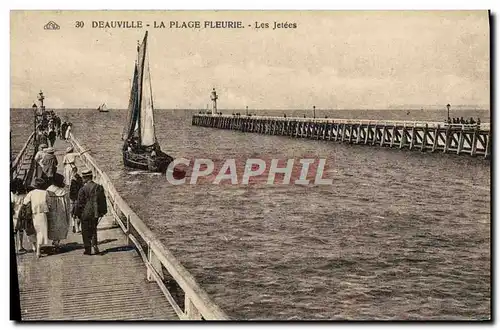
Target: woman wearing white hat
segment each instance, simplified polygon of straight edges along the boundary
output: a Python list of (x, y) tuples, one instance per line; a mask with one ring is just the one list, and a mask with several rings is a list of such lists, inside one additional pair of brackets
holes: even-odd
[(72, 177), (72, 169), (76, 167), (75, 161), (77, 156), (81, 156), (81, 155), (86, 152), (90, 150), (89, 149), (84, 151), (80, 153), (74, 151), (73, 147), (69, 146), (66, 150), (66, 154), (63, 159), (64, 169), (64, 182), (66, 186), (70, 186)]

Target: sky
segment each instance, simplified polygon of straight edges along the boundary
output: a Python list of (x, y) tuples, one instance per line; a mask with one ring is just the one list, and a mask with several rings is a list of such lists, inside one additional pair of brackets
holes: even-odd
[[(283, 109), (302, 109), (306, 108), (329, 109), (442, 108), (448, 103), (489, 109), (489, 23), (487, 11), (290, 11), (286, 12), (230, 11), (169, 11), (12, 11), (11, 16), (11, 107), (30, 107), (41, 89), (45, 92), (47, 108), (95, 108), (104, 101), (111, 108), (127, 108), (136, 52), (137, 41), (149, 30), (149, 51), (153, 93), (156, 108), (205, 108), (210, 102), (210, 91), (215, 87), (219, 95), (218, 108)], [(242, 21), (245, 29), (152, 29), (153, 21), (162, 21), (168, 26), (171, 21), (213, 21), (219, 20)], [(141, 21), (151, 27), (121, 29), (92, 28), (92, 21)], [(297, 23), (297, 28), (272, 29), (274, 22)], [(57, 30), (44, 30), (43, 26), (50, 21), (56, 22), (61, 28)], [(269, 23), (270, 29), (254, 29), (256, 23)], [(84, 28), (75, 28), (76, 21), (84, 21)]]

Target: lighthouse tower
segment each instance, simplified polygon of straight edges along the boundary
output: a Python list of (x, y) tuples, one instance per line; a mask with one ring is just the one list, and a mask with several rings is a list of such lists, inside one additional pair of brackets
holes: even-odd
[(38, 95), (38, 100), (40, 103), (40, 107), (42, 114), (45, 110), (44, 102), (43, 104), (45, 98), (42, 91), (40, 89), (39, 97)]
[(215, 90), (215, 88), (214, 87), (211, 93), (212, 107), (212, 115), (218, 114), (217, 113), (217, 102), (218, 96)]

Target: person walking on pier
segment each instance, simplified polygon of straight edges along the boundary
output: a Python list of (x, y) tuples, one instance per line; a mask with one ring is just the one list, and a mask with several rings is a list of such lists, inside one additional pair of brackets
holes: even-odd
[(73, 147), (68, 147), (66, 150), (66, 154), (63, 159), (64, 169), (64, 183), (69, 186), (71, 184), (72, 170), (74, 168), (76, 168), (75, 161), (76, 156), (80, 154), (76, 153), (73, 152)]
[(19, 217), (19, 213), (21, 208), (23, 204), (24, 199), (26, 196), (26, 190), (21, 179), (17, 178), (11, 182), (11, 201), (13, 212), (12, 216), (13, 220), (13, 226), (15, 237), (15, 244), (17, 252), (22, 252), (26, 251), (23, 246), (23, 237), (24, 227)]
[(63, 159), (64, 169), (64, 181), (65, 185), (70, 186), (71, 182), (72, 174), (72, 170), (76, 167), (75, 162), (77, 156), (80, 156), (86, 152), (90, 151), (90, 149), (85, 150), (79, 153), (74, 151), (73, 147), (69, 146), (66, 150), (66, 154)]
[(46, 131), (41, 131), (39, 132), (38, 141), (42, 144), (48, 145), (48, 136)]
[(47, 145), (45, 144), (41, 144), (39, 145), (39, 149), (38, 151), (34, 157), (36, 169), (35, 170), (35, 177), (41, 178), (43, 177), (42, 160), (44, 158), (45, 154), (45, 150), (47, 147)]
[(60, 247), (60, 241), (66, 239), (67, 237), (70, 220), (70, 201), (68, 192), (64, 188), (64, 179), (63, 175), (56, 173), (54, 177), (54, 182), (47, 189), (49, 201), (48, 228), (48, 238), (54, 242), (52, 243), (57, 251)]
[(56, 133), (55, 128), (49, 128), (48, 138), (50, 146), (51, 147), (53, 147), (56, 139)]
[(73, 233), (81, 233), (81, 223), (79, 219), (75, 214), (78, 195), (79, 191), (83, 186), (83, 182), (81, 177), (78, 173), (78, 169), (76, 166), (72, 168), (72, 173), (70, 185), (70, 191), (69, 195), (71, 203), (71, 213), (73, 225)]
[(72, 124), (70, 123), (68, 123), (65, 134), (65, 139), (66, 141), (69, 140), (70, 134), (71, 134)]
[(56, 115), (55, 120), (56, 136), (59, 137), (61, 137), (61, 121), (59, 117), (57, 116)]
[(31, 204), (31, 209), (33, 220), (33, 225), (36, 232), (36, 239), (35, 252), (38, 259), (41, 255), (41, 246), (48, 244), (48, 224), (47, 215), (49, 211), (48, 202), (48, 194), (45, 189), (45, 180), (36, 177), (33, 187), (34, 189), (27, 194), (23, 201), (23, 205), (27, 205)]
[(82, 174), (84, 185), (79, 191), (77, 200), (76, 215), (81, 220), (83, 244), (85, 249), (84, 254), (87, 255), (91, 255), (91, 247), (93, 247), (95, 254), (99, 254), (99, 250), (97, 244), (97, 227), (99, 218), (103, 216), (107, 213), (107, 205), (103, 187), (92, 180), (92, 171), (86, 169)]
[(67, 127), (67, 123), (65, 120), (61, 125), (61, 131), (60, 138), (61, 140), (65, 139), (65, 136)]
[(52, 184), (52, 181), (56, 172), (58, 163), (56, 156), (54, 155), (55, 151), (55, 149), (51, 147), (50, 147), (45, 150), (46, 152), (41, 161), (42, 169), (46, 178), (48, 184)]

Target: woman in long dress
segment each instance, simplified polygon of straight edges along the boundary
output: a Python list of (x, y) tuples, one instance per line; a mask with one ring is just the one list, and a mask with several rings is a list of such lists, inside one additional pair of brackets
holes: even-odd
[(68, 147), (66, 150), (66, 154), (63, 159), (64, 169), (64, 183), (66, 186), (70, 186), (72, 177), (73, 169), (73, 168), (77, 168), (75, 163), (76, 157), (78, 157), (89, 150), (89, 149), (84, 151), (80, 153), (74, 151), (73, 147)]
[(52, 181), (55, 174), (56, 174), (58, 162), (57, 158), (54, 153), (55, 153), (55, 149), (51, 147), (45, 149), (45, 153), (41, 161), (42, 165), (42, 169), (46, 178), (48, 184), (52, 184)]
[(68, 147), (66, 150), (66, 154), (63, 159), (64, 171), (64, 184), (68, 186), (69, 186), (71, 182), (72, 170), (76, 166), (75, 162), (76, 156), (79, 156), (79, 153), (74, 153), (73, 151), (73, 147)]
[(72, 125), (73, 124), (69, 123), (66, 129), (65, 136), (65, 140), (69, 140), (70, 135), (71, 133)]
[(64, 187), (64, 177), (60, 174), (56, 173), (54, 177), (54, 181), (52, 185), (47, 188), (49, 204), (48, 225), (48, 238), (53, 241), (53, 245), (58, 249), (60, 245), (60, 241), (66, 239), (68, 234), (68, 230), (70, 223), (70, 203), (69, 194)]
[(48, 146), (45, 144), (40, 144), (39, 147), (39, 149), (34, 158), (35, 162), (36, 170), (36, 177), (41, 178), (43, 177), (42, 160), (44, 158), (45, 154), (45, 150)]
[(45, 180), (36, 177), (34, 185), (33, 184), (34, 189), (28, 193), (24, 199), (23, 204), (26, 205), (31, 202), (31, 206), (33, 217), (33, 225), (35, 229), (36, 233), (36, 247), (35, 252), (38, 259), (41, 254), (40, 249), (42, 245), (49, 245), (48, 232), (48, 224), (47, 215), (49, 211), (48, 200), (48, 195), (47, 191), (42, 188), (45, 186)]

